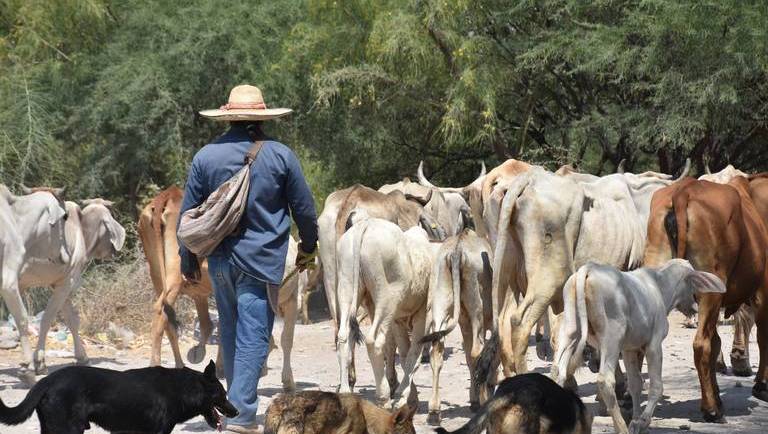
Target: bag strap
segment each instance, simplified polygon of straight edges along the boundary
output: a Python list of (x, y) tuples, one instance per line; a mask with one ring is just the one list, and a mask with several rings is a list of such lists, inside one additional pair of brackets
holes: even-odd
[(256, 160), (264, 142), (262, 141), (255, 141), (253, 145), (250, 149), (246, 154), (244, 160), (244, 165), (249, 165)]

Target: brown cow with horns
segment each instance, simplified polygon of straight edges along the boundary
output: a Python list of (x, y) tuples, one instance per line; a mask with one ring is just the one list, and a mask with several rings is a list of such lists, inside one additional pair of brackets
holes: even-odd
[(704, 293), (698, 295), (699, 323), (694, 342), (694, 358), (702, 390), (701, 410), (706, 421), (722, 421), (723, 417), (715, 366), (720, 350), (720, 338), (716, 332), (720, 307), (725, 307), (727, 316), (732, 315), (744, 303), (750, 303), (755, 309), (760, 360), (752, 395), (764, 401), (768, 401), (768, 359), (768, 267), (766, 253), (768, 245), (768, 232), (750, 195), (748, 179), (738, 175), (724, 185), (689, 178), (657, 191), (652, 200), (645, 259), (645, 266), (657, 266), (674, 257), (688, 259), (695, 269), (714, 273), (726, 283), (726, 294)]

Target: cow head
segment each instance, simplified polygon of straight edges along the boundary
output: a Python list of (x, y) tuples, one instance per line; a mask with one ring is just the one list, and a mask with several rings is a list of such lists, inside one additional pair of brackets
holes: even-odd
[(697, 294), (710, 293), (725, 293), (726, 288), (722, 280), (712, 273), (695, 270), (687, 260), (677, 258), (670, 260), (659, 269), (665, 282), (661, 282), (662, 291), (668, 291), (672, 288), (672, 293), (664, 296), (672, 304), (667, 306), (668, 310), (675, 308), (685, 315), (690, 316), (697, 312)]
[(102, 259), (110, 258), (122, 249), (125, 239), (125, 229), (115, 220), (110, 211), (110, 207), (114, 204), (110, 201), (101, 199), (91, 199), (82, 201), (83, 206), (81, 213), (82, 228), (86, 246), (86, 251), (89, 258)]

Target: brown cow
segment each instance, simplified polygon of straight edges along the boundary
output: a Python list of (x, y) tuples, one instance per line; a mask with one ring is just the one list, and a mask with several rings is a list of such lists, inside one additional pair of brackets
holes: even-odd
[(755, 307), (760, 351), (760, 363), (752, 393), (757, 398), (768, 401), (766, 358), (768, 349), (768, 284), (766, 257), (768, 242), (768, 232), (750, 196), (748, 180), (738, 175), (726, 184), (717, 184), (707, 181), (699, 181), (689, 178), (654, 193), (648, 225), (648, 239), (644, 261), (646, 266), (657, 266), (674, 257), (688, 259), (696, 269), (714, 273), (725, 282), (727, 289), (725, 294), (708, 293), (699, 295), (699, 325), (693, 345), (695, 362), (698, 371), (702, 392), (701, 409), (707, 422), (722, 420), (722, 404), (715, 375), (715, 364), (720, 351), (720, 340), (716, 329), (721, 306), (726, 308), (726, 316), (732, 315), (743, 303), (751, 301)]
[(201, 279), (199, 283), (191, 283), (184, 280), (181, 273), (178, 241), (176, 235), (176, 229), (183, 195), (183, 191), (178, 186), (171, 186), (157, 195), (143, 210), (140, 216), (137, 229), (148, 263), (156, 298), (153, 308), (153, 315), (151, 331), (152, 344), (151, 365), (155, 366), (161, 364), (161, 346), (164, 329), (168, 337), (174, 356), (176, 368), (185, 366), (179, 348), (176, 327), (169, 322), (168, 314), (172, 312), (163, 306), (173, 306), (179, 294), (187, 295), (194, 300), (200, 323), (200, 339), (197, 345), (189, 350), (187, 357), (192, 363), (199, 363), (205, 356), (205, 345), (213, 330), (213, 325), (208, 312), (208, 299), (213, 290), (207, 270), (207, 263), (203, 261), (201, 265)]

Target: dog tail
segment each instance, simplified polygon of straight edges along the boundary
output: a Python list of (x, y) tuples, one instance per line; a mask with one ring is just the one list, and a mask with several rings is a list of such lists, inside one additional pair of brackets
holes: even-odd
[(0, 398), (0, 423), (7, 425), (18, 425), (29, 419), (40, 401), (48, 389), (47, 377), (35, 385), (20, 404), (15, 407), (7, 407), (4, 402)]
[(457, 430), (453, 431), (448, 431), (441, 427), (435, 429), (435, 432), (439, 434), (480, 434), (486, 427), (489, 415), (502, 408), (508, 403), (510, 397), (502, 396), (494, 396), (484, 404), (478, 412), (463, 426)]
[(181, 325), (178, 319), (175, 309), (165, 301), (163, 303), (163, 311), (167, 317), (168, 321), (175, 331), (179, 330)]

